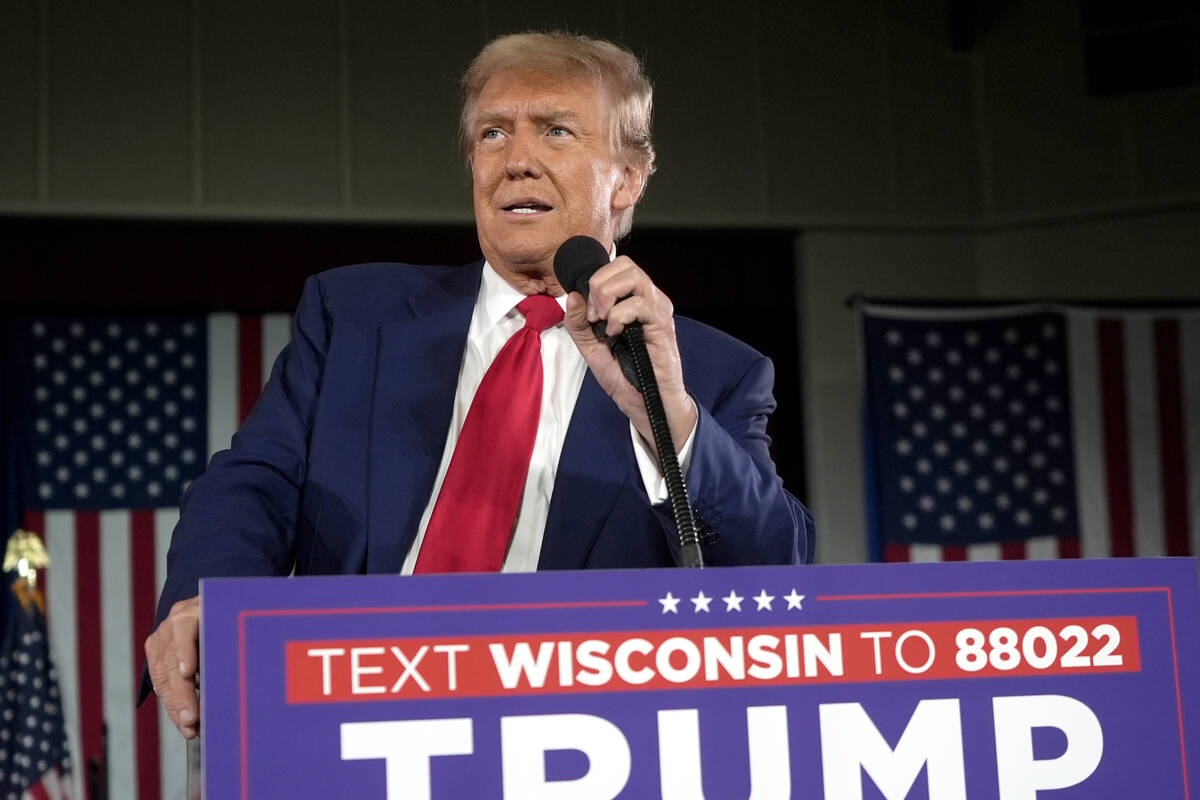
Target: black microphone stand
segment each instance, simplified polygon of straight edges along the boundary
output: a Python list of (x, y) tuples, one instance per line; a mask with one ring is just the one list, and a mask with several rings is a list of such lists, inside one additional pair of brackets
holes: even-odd
[(627, 325), (622, 334), (628, 343), (638, 380), (636, 385), (642, 393), (668, 493), (668, 498), (676, 525), (680, 549), (680, 566), (702, 568), (704, 564), (688, 494), (656, 378), (648, 354), (641, 324)]

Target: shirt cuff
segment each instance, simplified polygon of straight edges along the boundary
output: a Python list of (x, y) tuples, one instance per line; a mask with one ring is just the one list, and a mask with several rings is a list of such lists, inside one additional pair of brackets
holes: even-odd
[[(665, 479), (660, 471), (658, 462), (651, 448), (630, 422), (629, 428), (631, 435), (635, 457), (650, 503), (654, 505), (664, 502), (669, 498)], [(698, 413), (697, 419), (682, 447), (678, 449), (677, 457), (682, 475), (686, 475), (690, 465), (692, 448), (699, 421)]]

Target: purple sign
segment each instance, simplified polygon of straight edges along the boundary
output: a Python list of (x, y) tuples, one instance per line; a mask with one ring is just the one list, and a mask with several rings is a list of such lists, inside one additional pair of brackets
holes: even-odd
[(287, 798), (335, 795), (358, 798), (551, 800), (751, 798), (1057, 800), (1142, 797), (1200, 799), (1200, 600), (1195, 559), (1116, 560), (536, 573), (517, 575), (384, 576), (207, 580), (202, 583), (203, 766), (206, 798)]

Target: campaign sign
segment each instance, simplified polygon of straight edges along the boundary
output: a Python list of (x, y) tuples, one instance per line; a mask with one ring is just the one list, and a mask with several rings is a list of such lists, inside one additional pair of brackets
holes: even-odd
[(336, 796), (385, 800), (458, 798), (512, 800), (863, 798), (954, 800), (1200, 798), (1200, 600), (1194, 559), (1118, 560), (535, 573), (519, 575), (388, 576), (207, 580), (202, 583), (203, 764), (205, 797), (249, 799)]

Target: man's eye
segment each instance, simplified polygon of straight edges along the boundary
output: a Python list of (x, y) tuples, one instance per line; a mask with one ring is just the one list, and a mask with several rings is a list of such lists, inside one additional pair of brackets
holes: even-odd
[(485, 131), (482, 137), (484, 139), (496, 139), (500, 137), (503, 133), (498, 129), (493, 128)]
[(549, 135), (555, 137), (562, 137), (570, 135), (570, 131), (564, 127), (558, 126), (550, 126), (549, 131)]

